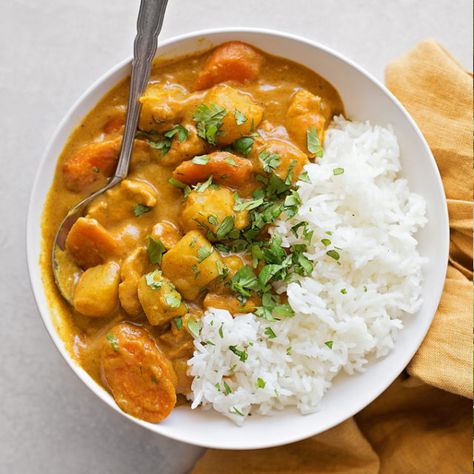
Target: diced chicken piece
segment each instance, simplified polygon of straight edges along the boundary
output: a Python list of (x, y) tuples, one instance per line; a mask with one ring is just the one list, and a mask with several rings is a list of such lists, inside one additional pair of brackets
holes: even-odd
[(70, 231), (66, 240), (66, 248), (79, 266), (86, 268), (93, 267), (103, 263), (109, 258), (119, 255), (121, 246), (117, 240), (100, 224), (94, 219), (81, 217), (75, 222)]
[(107, 119), (103, 127), (104, 133), (109, 134), (114, 134), (120, 132), (124, 126), (125, 122), (126, 111), (126, 107), (123, 105), (118, 106), (110, 107), (107, 114)]
[(263, 56), (250, 46), (244, 43), (237, 41), (225, 43), (214, 49), (204, 64), (198, 76), (196, 83), (196, 89), (203, 89), (208, 88), (220, 82), (231, 80), (242, 82), (255, 80), (258, 76), (263, 62)]
[(145, 247), (139, 247), (124, 259), (121, 266), (121, 282), (119, 285), (119, 298), (122, 308), (130, 315), (135, 317), (142, 313), (142, 308), (138, 296), (138, 285), (142, 275), (152, 270), (152, 266), (150, 265)]
[(141, 277), (138, 286), (138, 297), (145, 313), (150, 324), (157, 326), (165, 324), (175, 317), (184, 315), (187, 311), (187, 307), (183, 302), (180, 294), (169, 280), (163, 276), (161, 271), (156, 270)]
[(219, 254), (199, 231), (190, 231), (170, 250), (163, 256), (162, 265), (163, 275), (173, 282), (184, 298), (191, 300), (196, 298), (202, 290), (212, 281), (222, 275), (223, 269), (223, 264)]
[(305, 165), (309, 162), (307, 155), (294, 145), (283, 140), (272, 138), (255, 144), (249, 156), (252, 160), (254, 164), (254, 169), (262, 174), (266, 172), (274, 172), (280, 179), (285, 180), (290, 176), (292, 183), (296, 182)]
[(253, 170), (253, 166), (251, 161), (247, 159), (239, 157), (231, 153), (225, 152), (214, 152), (207, 155), (199, 156), (191, 160), (182, 163), (173, 171), (173, 177), (178, 180), (187, 184), (193, 184), (206, 181), (212, 174), (213, 178), (213, 182), (234, 187), (238, 187), (246, 184), (251, 177)]
[(110, 315), (118, 306), (118, 289), (120, 274), (120, 266), (114, 262), (108, 262), (108, 263), (89, 268), (82, 274), (77, 284), (74, 294), (73, 304), (75, 309), (82, 314), (93, 317), (105, 317)]
[(264, 110), (262, 106), (254, 102), (253, 98), (248, 94), (240, 91), (224, 84), (212, 87), (207, 94), (203, 103), (209, 107), (215, 105), (223, 108), (226, 113), (218, 130), (215, 139), (217, 145), (222, 146), (228, 145), (240, 138), (254, 132), (256, 128), (262, 120)]
[(191, 387), (193, 379), (190, 375), (187, 374), (189, 366), (188, 365), (188, 357), (184, 357), (171, 361), (177, 377), (176, 393), (186, 395), (191, 392)]
[(176, 403), (176, 396), (175, 387), (177, 383), (177, 378), (171, 363), (160, 350), (153, 339), (146, 330), (128, 323), (120, 323), (112, 328), (103, 338), (100, 362), (101, 366), (100, 371), (103, 378), (104, 385), (109, 388), (119, 407), (125, 412), (140, 419), (154, 423), (158, 423), (169, 415)]
[[(234, 193), (229, 189), (224, 187), (214, 188), (210, 187), (202, 191), (194, 190), (187, 196), (181, 216), (183, 228), (187, 231), (192, 230), (199, 230), (206, 233), (207, 229), (220, 240), (229, 232), (235, 229), (244, 229), (249, 223), (247, 210), (237, 212), (234, 211), (235, 201)], [(233, 222), (229, 223), (229, 217), (233, 219)]]
[(300, 90), (293, 95), (286, 116), (286, 127), (291, 137), (300, 148), (308, 154), (307, 141), (307, 131), (312, 128), (316, 129), (319, 140), (322, 145), (325, 131), (332, 117), (332, 112), (327, 102), (320, 97), (313, 94), (306, 90)]
[(70, 157), (65, 161), (62, 168), (64, 183), (68, 190), (83, 193), (95, 187), (99, 187), (106, 184), (108, 178), (114, 173), (120, 149), (121, 137), (117, 139), (88, 144), (80, 148)]
[(165, 249), (169, 250), (175, 246), (183, 236), (181, 234), (175, 225), (170, 222), (162, 221), (154, 225), (151, 232), (150, 237), (161, 241)]
[(95, 219), (104, 225), (110, 225), (124, 220), (134, 216), (134, 212), (137, 206), (145, 206), (150, 209), (155, 206), (157, 202), (157, 192), (153, 186), (143, 181), (128, 179), (124, 179), (119, 185), (115, 186), (93, 201), (88, 210), (88, 216)]
[(176, 322), (170, 325), (170, 329), (159, 336), (160, 345), (163, 349), (171, 361), (181, 358), (185, 358), (187, 359), (191, 357), (194, 349), (193, 341), (193, 337), (186, 328), (186, 324), (190, 317), (196, 320), (199, 319), (202, 314), (198, 315), (188, 313), (180, 318), (179, 328), (176, 323)]
[(178, 121), (183, 115), (185, 107), (185, 101), (188, 95), (188, 91), (183, 87), (176, 84), (152, 84), (147, 87), (144, 94), (140, 99), (142, 106), (139, 122), (139, 129), (146, 131), (161, 129), (161, 127), (164, 123), (168, 124)]

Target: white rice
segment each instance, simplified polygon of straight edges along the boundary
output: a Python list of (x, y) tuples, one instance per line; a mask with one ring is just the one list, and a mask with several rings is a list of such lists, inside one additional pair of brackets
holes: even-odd
[[(418, 311), (421, 305), (422, 259), (418, 253), (415, 232), (426, 223), (424, 199), (410, 191), (406, 180), (399, 177), (400, 166), (398, 140), (391, 129), (336, 118), (326, 135), (324, 157), (306, 167), (311, 183), (299, 183), (299, 193), (303, 203), (297, 215), (291, 219), (281, 218), (271, 233), (282, 236), (284, 247), (301, 241), (290, 232), (291, 226), (300, 221), (307, 221), (314, 234), (306, 256), (315, 263), (311, 277), (301, 277), (298, 282), (279, 287), (279, 291), (286, 291), (295, 316), (271, 323), (249, 314), (234, 317), (226, 310), (211, 309), (203, 316), (201, 336), (195, 340), (194, 357), (188, 361), (193, 378), (191, 398), (193, 408), (200, 406), (214, 409), (241, 425), (249, 413), (269, 414), (289, 406), (295, 406), (303, 414), (316, 411), (324, 394), (330, 388), (332, 379), (341, 371), (351, 374), (366, 369), (369, 356), (382, 357), (392, 349), (405, 317)], [(247, 350), (248, 358), (244, 363), (230, 350), (229, 345)], [(334, 248), (340, 256), (339, 263), (325, 253)], [(271, 328), (277, 336), (270, 339), (264, 330)], [(335, 175), (334, 168), (343, 168), (343, 174)], [(324, 246), (321, 239), (330, 239), (331, 245)], [(232, 392), (225, 388), (224, 380)]]

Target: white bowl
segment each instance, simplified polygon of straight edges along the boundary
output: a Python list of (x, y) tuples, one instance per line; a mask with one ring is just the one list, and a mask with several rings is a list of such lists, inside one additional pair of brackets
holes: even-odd
[(229, 40), (243, 40), (269, 53), (287, 58), (302, 64), (322, 75), (338, 89), (350, 118), (358, 120), (369, 120), (375, 124), (392, 125), (398, 137), (401, 150), (403, 173), (408, 180), (411, 189), (424, 197), (427, 203), (428, 225), (418, 234), (420, 254), (430, 260), (424, 268), (423, 305), (418, 314), (414, 315), (400, 333), (395, 348), (388, 356), (370, 365), (366, 372), (349, 377), (340, 376), (324, 398), (319, 412), (303, 416), (289, 409), (270, 417), (255, 416), (248, 419), (243, 427), (237, 427), (228, 419), (211, 411), (199, 409), (192, 411), (187, 407), (179, 407), (161, 424), (153, 424), (128, 416), (119, 409), (111, 396), (88, 375), (70, 356), (54, 327), (39, 268), (41, 215), (48, 190), (52, 182), (57, 160), (70, 134), (83, 118), (111, 88), (130, 73), (130, 59), (126, 60), (112, 69), (95, 82), (76, 102), (58, 127), (42, 159), (32, 191), (27, 222), (27, 253), (30, 276), (36, 300), (44, 322), (55, 344), (72, 369), (87, 386), (111, 407), (136, 423), (152, 431), (177, 440), (201, 446), (228, 449), (251, 449), (269, 447), (293, 442), (322, 432), (340, 423), (360, 411), (385, 390), (406, 366), (421, 343), (430, 325), (438, 305), (443, 286), (448, 256), (449, 234), (447, 206), (440, 176), (432, 155), (421, 133), (412, 119), (393, 95), (380, 83), (354, 63), (322, 45), (293, 35), (260, 29), (226, 28), (226, 29), (196, 32), (161, 42), (158, 52), (159, 56), (178, 56), (205, 49)]

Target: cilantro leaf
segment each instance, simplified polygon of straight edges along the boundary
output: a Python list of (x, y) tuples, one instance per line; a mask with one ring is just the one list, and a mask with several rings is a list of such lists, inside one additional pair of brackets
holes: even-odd
[(281, 160), (280, 156), (276, 153), (272, 153), (267, 150), (265, 150), (260, 153), (258, 157), (263, 166), (263, 170), (268, 173), (273, 172), (279, 165)]
[(204, 165), (208, 164), (210, 158), (209, 155), (198, 155), (200, 156), (196, 156), (191, 160), (193, 164)]
[(142, 204), (138, 204), (134, 207), (133, 212), (136, 217), (137, 217), (142, 215), (151, 211), (152, 207)]
[(187, 322), (187, 328), (190, 333), (194, 338), (198, 338), (200, 334), (200, 332), (202, 328), (202, 322), (201, 320), (197, 320), (191, 317), (190, 317)]
[(188, 135), (188, 130), (184, 127), (183, 126), (178, 124), (178, 125), (167, 131), (164, 134), (165, 137), (170, 139), (177, 135), (178, 140), (180, 143), (185, 141), (187, 139)]
[(230, 350), (237, 356), (238, 356), (241, 362), (245, 362), (248, 358), (248, 353), (244, 350), (239, 350), (234, 344), (233, 346), (229, 346), (229, 350)]
[(255, 136), (253, 135), (251, 136), (245, 136), (238, 139), (232, 143), (232, 148), (246, 157), (250, 154), (252, 148), (255, 140)]
[(344, 173), (344, 168), (337, 167), (339, 168), (334, 168), (333, 171), (333, 175), (335, 176), (340, 175)]
[(111, 333), (106, 334), (106, 338), (110, 343), (114, 351), (115, 352), (119, 352), (119, 345), (116, 336)]
[(222, 240), (223, 239), (233, 230), (234, 226), (234, 217), (232, 216), (226, 216), (219, 226), (216, 231), (216, 236), (218, 240)]
[(235, 108), (234, 115), (236, 122), (237, 125), (241, 125), (247, 121), (248, 120), (246, 116), (238, 110), (236, 109)]
[(208, 105), (203, 103), (195, 108), (193, 116), (194, 121), (197, 123), (197, 130), (198, 136), (202, 138), (212, 145), (216, 145), (216, 138), (221, 127), (223, 119), (227, 113), (226, 109), (216, 104), (210, 104)]
[(201, 263), (213, 253), (213, 247), (211, 246), (202, 246), (204, 247), (200, 247), (197, 252), (198, 262)]
[(306, 134), (307, 144), (307, 148), (311, 155), (318, 157), (323, 157), (323, 149), (319, 140), (317, 131), (315, 127), (312, 127), (307, 130)]
[(151, 264), (161, 264), (163, 254), (167, 251), (160, 239), (156, 239), (151, 236), (148, 239), (147, 252), (148, 258)]
[[(145, 279), (148, 286), (155, 290), (159, 289), (163, 286), (163, 282), (161, 278), (163, 273), (159, 270), (155, 270), (155, 271), (149, 273), (145, 275)], [(158, 279), (160, 280), (156, 280), (156, 277), (160, 278)]]

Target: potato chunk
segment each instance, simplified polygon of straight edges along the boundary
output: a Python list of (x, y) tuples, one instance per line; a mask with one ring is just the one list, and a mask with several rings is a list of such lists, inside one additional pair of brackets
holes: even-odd
[(243, 136), (248, 135), (254, 131), (261, 121), (263, 116), (263, 107), (254, 102), (251, 96), (229, 86), (223, 84), (216, 86), (209, 90), (205, 98), (204, 103), (208, 107), (215, 104), (225, 109), (226, 113), (219, 128), (215, 139), (217, 145), (222, 146), (228, 145)]
[(181, 163), (173, 172), (173, 177), (187, 184), (194, 184), (205, 181), (212, 175), (215, 183), (236, 187), (245, 185), (251, 177), (253, 170), (252, 162), (247, 159), (239, 157), (231, 153), (225, 152), (215, 152), (192, 160)]
[(92, 267), (100, 264), (104, 262), (110, 257), (117, 256), (120, 251), (120, 244), (105, 228), (94, 219), (81, 217), (75, 222), (70, 231), (66, 240), (66, 248), (78, 264), (84, 268)]
[(241, 82), (255, 80), (259, 74), (263, 60), (263, 56), (250, 46), (244, 43), (237, 41), (231, 41), (223, 44), (214, 49), (206, 61), (198, 76), (196, 83), (196, 89), (203, 89), (208, 88), (215, 84), (229, 80), (235, 80)]
[(161, 271), (157, 270), (147, 274), (140, 278), (138, 286), (138, 297), (150, 324), (155, 325), (161, 325), (165, 324), (175, 317), (184, 315), (188, 309), (183, 302), (180, 294), (169, 280), (163, 276)]
[[(193, 190), (188, 196), (184, 205), (181, 224), (186, 231), (193, 230), (200, 230), (206, 232), (208, 229), (212, 234), (216, 235), (218, 239), (222, 239), (225, 235), (220, 236), (224, 231), (224, 227), (229, 225), (229, 232), (233, 229), (244, 229), (248, 224), (248, 211), (244, 210), (239, 212), (234, 211), (235, 199), (234, 194), (230, 189), (223, 187), (217, 188), (208, 188), (201, 192), (197, 190)], [(234, 219), (231, 226), (227, 222), (223, 224), (226, 218)]]
[(95, 317), (103, 317), (108, 316), (118, 307), (118, 290), (120, 270), (120, 266), (114, 262), (108, 262), (108, 263), (87, 269), (81, 276), (77, 284), (74, 294), (73, 304), (75, 309), (83, 315)]
[(308, 152), (307, 145), (307, 131), (312, 128), (316, 129), (320, 142), (323, 143), (325, 129), (330, 121), (332, 116), (332, 112), (326, 101), (320, 97), (313, 94), (306, 90), (300, 90), (293, 95), (286, 116), (286, 127), (291, 137), (302, 151)]
[(169, 415), (176, 403), (176, 396), (175, 387), (177, 383), (177, 378), (171, 363), (161, 351), (146, 330), (128, 323), (120, 323), (112, 328), (103, 338), (100, 360), (102, 377), (105, 386), (109, 388), (118, 406), (125, 412), (140, 419), (154, 423), (158, 423)]
[(185, 106), (185, 100), (188, 95), (188, 91), (183, 87), (176, 84), (152, 84), (147, 87), (144, 94), (140, 99), (142, 106), (139, 122), (139, 128), (144, 131), (157, 130), (164, 123), (171, 123), (181, 118), (184, 112)]
[(96, 186), (105, 185), (108, 177), (112, 176), (115, 170), (116, 165), (120, 148), (121, 138), (96, 143), (91, 143), (80, 148), (69, 158), (64, 163), (62, 168), (64, 183), (67, 188), (74, 192), (85, 192), (92, 189), (92, 186)]
[(174, 284), (184, 297), (189, 300), (195, 299), (204, 287), (222, 274), (223, 264), (219, 254), (203, 236), (199, 231), (190, 231), (170, 250), (163, 256), (162, 265), (163, 275), (174, 283)]
[(255, 144), (250, 155), (254, 165), (254, 169), (260, 173), (273, 172), (281, 179), (285, 181), (289, 175), (292, 182), (296, 182), (305, 165), (309, 162), (308, 156), (297, 147), (286, 141), (275, 138), (272, 138)]

